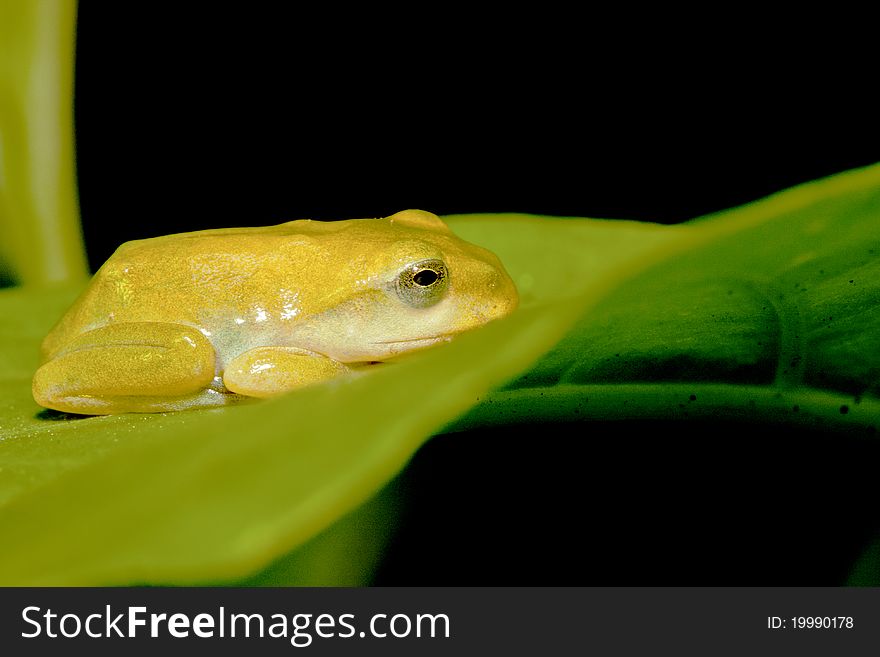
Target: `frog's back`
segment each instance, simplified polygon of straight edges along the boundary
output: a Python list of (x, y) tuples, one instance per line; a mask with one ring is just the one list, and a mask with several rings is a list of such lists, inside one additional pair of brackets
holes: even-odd
[(296, 272), (291, 270), (291, 252), (298, 253), (296, 260), (314, 261), (319, 244), (310, 236), (316, 223), (302, 220), (271, 227), (210, 230), (178, 234), (128, 242), (121, 245), (97, 272), (87, 288), (43, 342), (43, 358), (49, 358), (71, 340), (85, 332), (116, 322), (170, 322), (201, 328), (219, 314), (228, 315), (245, 312), (268, 288), (277, 287), (280, 276), (296, 279)]

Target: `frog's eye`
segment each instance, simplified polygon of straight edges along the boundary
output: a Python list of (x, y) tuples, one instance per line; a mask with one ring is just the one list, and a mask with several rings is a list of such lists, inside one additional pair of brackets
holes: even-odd
[(418, 308), (428, 307), (439, 301), (444, 295), (448, 287), (449, 275), (445, 264), (440, 259), (427, 259), (412, 263), (403, 269), (399, 274), (396, 281), (396, 290), (399, 297), (408, 305)]

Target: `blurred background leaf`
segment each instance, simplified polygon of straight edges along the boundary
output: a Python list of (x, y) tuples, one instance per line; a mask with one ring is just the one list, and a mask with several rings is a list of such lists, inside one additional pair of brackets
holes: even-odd
[(46, 284), (84, 279), (88, 274), (79, 221), (74, 168), (73, 85), (76, 2), (72, 0), (10, 0), (0, 4), (0, 165), (0, 285), (13, 283)]

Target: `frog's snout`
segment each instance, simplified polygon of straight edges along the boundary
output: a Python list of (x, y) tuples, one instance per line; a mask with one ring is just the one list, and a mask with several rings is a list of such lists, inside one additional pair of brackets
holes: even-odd
[(518, 307), (519, 301), (515, 288), (512, 288), (512, 294), (496, 303), (492, 309), (492, 319), (499, 319), (505, 317), (513, 312)]
[(511, 313), (518, 307), (519, 299), (516, 287), (511, 278), (499, 262), (492, 270), (485, 283), (485, 298), (481, 314), (484, 323), (505, 317)]

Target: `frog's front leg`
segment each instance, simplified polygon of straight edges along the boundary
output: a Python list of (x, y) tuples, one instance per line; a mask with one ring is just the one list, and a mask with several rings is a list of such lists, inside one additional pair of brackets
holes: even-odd
[(351, 371), (347, 366), (323, 355), (306, 350), (292, 347), (258, 347), (250, 350), (238, 356), (229, 363), (223, 375), (223, 382), (227, 389), (238, 394), (254, 397), (269, 397), (291, 390), (326, 381), (346, 374)]
[(188, 326), (168, 323), (138, 322), (111, 324), (82, 334), (69, 343), (38, 369), (33, 380), (33, 396), (38, 403), (49, 408), (72, 413), (97, 414), (174, 410), (211, 403), (202, 398), (211, 394), (219, 399), (225, 396), (209, 388), (216, 373), (216, 355), (212, 344), (197, 330)]

